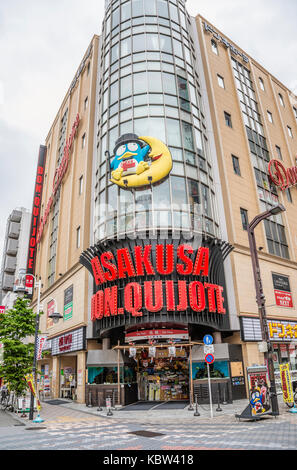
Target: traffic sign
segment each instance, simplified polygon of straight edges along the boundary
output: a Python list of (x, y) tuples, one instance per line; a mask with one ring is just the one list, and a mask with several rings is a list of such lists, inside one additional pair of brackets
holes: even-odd
[(213, 354), (214, 352), (214, 345), (205, 345), (204, 348), (204, 354), (206, 355), (210, 353)]
[(213, 354), (209, 353), (205, 356), (205, 361), (207, 364), (211, 364), (213, 363), (215, 359)]
[(213, 337), (210, 335), (205, 335), (203, 339), (204, 344), (207, 345), (211, 345), (213, 342)]

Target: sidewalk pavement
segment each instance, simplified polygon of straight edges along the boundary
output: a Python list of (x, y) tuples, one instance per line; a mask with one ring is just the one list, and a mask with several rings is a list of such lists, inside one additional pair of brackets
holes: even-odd
[[(109, 420), (115, 423), (160, 424), (201, 424), (206, 422), (216, 424), (234, 424), (239, 421), (234, 415), (241, 414), (248, 404), (248, 399), (234, 401), (232, 404), (220, 405), (221, 411), (218, 411), (218, 405), (213, 403), (212, 410), (213, 417), (211, 413), (210, 405), (198, 405), (198, 409), (199, 415), (195, 417), (196, 407), (191, 411), (188, 410), (188, 405), (183, 409), (160, 409), (157, 404), (153, 409), (147, 410), (128, 411), (129, 407), (116, 407), (111, 410), (112, 415), (108, 417), (108, 411), (105, 407), (99, 412), (97, 406), (91, 407), (71, 401), (72, 400), (61, 399), (62, 404), (58, 405), (53, 405), (48, 402), (52, 400), (41, 402), (41, 409), (40, 416), (44, 421), (44, 425), (51, 424), (56, 424), (68, 422), (91, 421), (100, 419)], [(280, 414), (277, 419), (289, 419), (296, 423), (297, 418), (296, 414), (288, 413), (289, 409), (283, 402), (281, 398), (278, 398)], [(21, 422), (26, 426), (34, 426), (43, 425), (43, 423), (34, 423), (13, 413), (14, 418)], [(269, 415), (265, 419), (275, 419), (275, 418)], [(36, 411), (33, 419), (37, 417)]]

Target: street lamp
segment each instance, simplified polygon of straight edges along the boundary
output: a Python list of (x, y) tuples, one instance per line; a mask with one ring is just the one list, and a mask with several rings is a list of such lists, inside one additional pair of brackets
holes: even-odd
[(262, 337), (267, 344), (267, 360), (270, 383), (270, 392), (272, 411), (272, 415), (279, 415), (279, 410), (276, 389), (274, 369), (272, 353), (273, 353), (272, 346), (269, 335), (268, 328), (265, 305), (265, 299), (261, 277), (259, 262), (255, 238), (254, 230), (260, 222), (270, 217), (286, 210), (283, 205), (280, 204), (273, 207), (269, 210), (257, 215), (248, 226), (248, 236), (250, 248), (252, 263), (256, 292), (256, 297), (259, 313)]
[[(34, 351), (33, 366), (32, 370), (33, 376), (33, 382), (35, 387), (36, 393), (36, 398), (37, 396), (36, 371), (37, 365), (37, 351), (38, 337), (40, 317), (40, 300), (42, 283), (41, 282), (41, 277), (37, 282), (35, 276), (33, 276), (35, 281), (35, 285), (38, 289), (37, 302), (37, 308), (35, 324), (35, 330)], [(33, 420), (34, 410), (34, 395), (31, 390), (30, 409), (29, 416), (29, 420)], [(62, 316), (59, 313), (55, 312), (48, 316), (53, 319), (54, 323), (57, 323)]]

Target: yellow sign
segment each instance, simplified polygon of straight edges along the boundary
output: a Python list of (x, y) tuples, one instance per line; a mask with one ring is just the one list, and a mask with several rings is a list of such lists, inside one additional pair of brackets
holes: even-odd
[(268, 321), (269, 333), (271, 339), (278, 340), (293, 339), (297, 339), (297, 323), (293, 322), (290, 323), (281, 321)]
[(287, 363), (285, 364), (280, 364), (280, 375), (284, 402), (292, 403), (293, 401), (293, 394), (289, 364)]
[(125, 134), (118, 139), (114, 151), (114, 158), (110, 165), (111, 173), (111, 181), (121, 187), (125, 188), (142, 187), (150, 185), (162, 180), (169, 174), (173, 166), (171, 153), (166, 145), (158, 139), (153, 137), (139, 137), (134, 134)]
[(29, 374), (25, 376), (27, 383), (33, 395), (36, 399), (37, 406), (37, 410), (40, 411), (41, 407), (41, 405), (36, 393), (35, 385), (34, 383), (33, 374)]

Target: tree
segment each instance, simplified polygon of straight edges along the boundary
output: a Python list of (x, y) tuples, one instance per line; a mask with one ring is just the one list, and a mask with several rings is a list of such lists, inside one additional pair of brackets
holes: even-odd
[(30, 300), (26, 298), (18, 298), (15, 303), (14, 307), (4, 313), (0, 314), (0, 340), (3, 344), (4, 348), (4, 355), (3, 362), (0, 366), (0, 376), (9, 384), (10, 390), (15, 392), (17, 396), (21, 396), (25, 393), (27, 386), (25, 378), (27, 374), (32, 372), (32, 368), (34, 353), (34, 343), (29, 343), (25, 344), (24, 339), (35, 335), (35, 327), (36, 315), (30, 307), (29, 309)]

